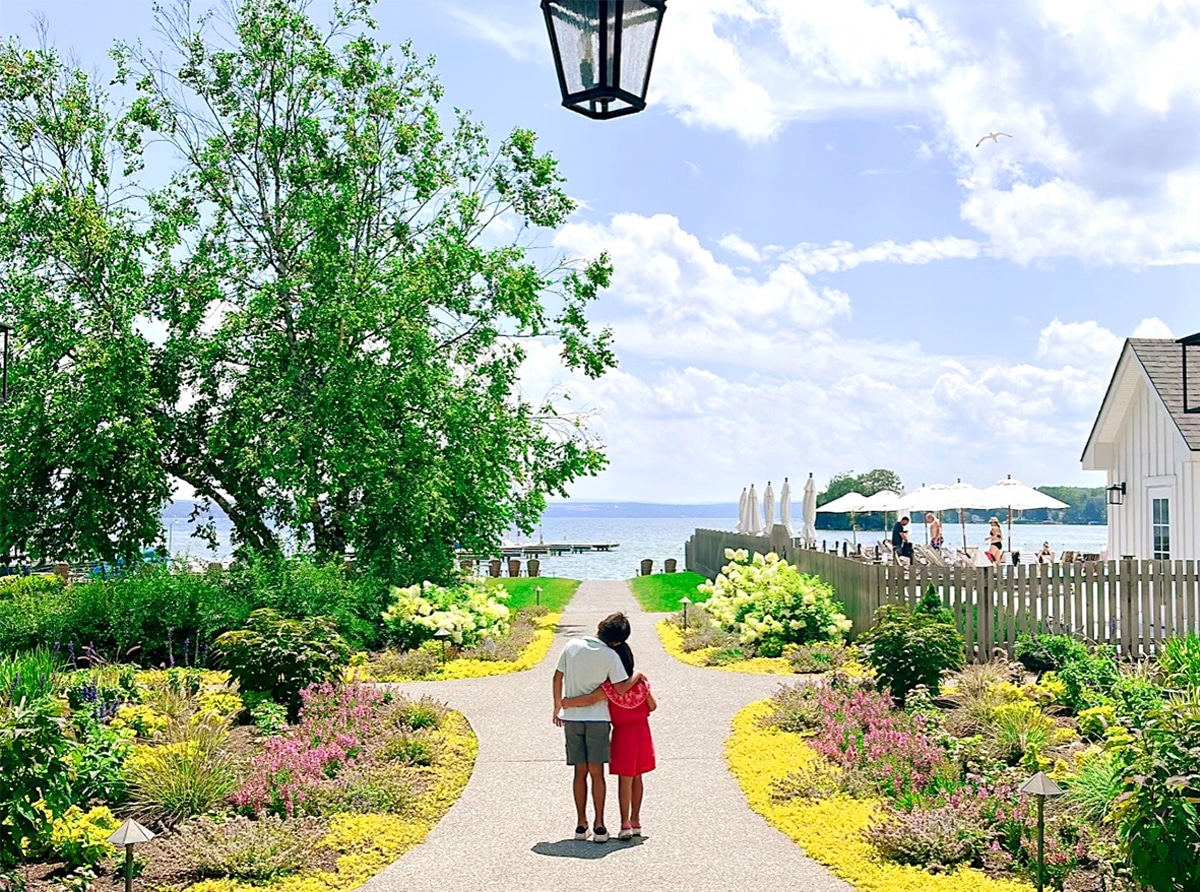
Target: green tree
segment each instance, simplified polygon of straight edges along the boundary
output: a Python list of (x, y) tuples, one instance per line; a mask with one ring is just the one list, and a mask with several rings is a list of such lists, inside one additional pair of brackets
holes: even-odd
[[(898, 473), (888, 469), (875, 469), (857, 476), (851, 471), (839, 473), (832, 478), (824, 491), (818, 494), (817, 501), (818, 507), (852, 492), (857, 492), (864, 496), (870, 496), (885, 490), (903, 493), (903, 485)], [(851, 529), (851, 514), (823, 514), (818, 516), (818, 527), (823, 529), (846, 530)], [(882, 515), (878, 514), (855, 515), (854, 522), (858, 529), (882, 528)]]
[(0, 49), (0, 311), (15, 327), (9, 400), (0, 405), (0, 555), (19, 553), (69, 558), (97, 555), (106, 559), (137, 556), (142, 544), (157, 538), (160, 512), (170, 493), (161, 460), (163, 445), (152, 419), (151, 348), (137, 325), (147, 315), (150, 287), (142, 260), (170, 247), (162, 232), (141, 224), (139, 211), (125, 189), (141, 166), (140, 152), (104, 93), (86, 74), (69, 66), (43, 41), (29, 49), (12, 42)]
[[(328, 28), (317, 28), (300, 0), (242, 0), (218, 16), (192, 17), (187, 4), (155, 11), (165, 57), (131, 45), (117, 47), (118, 79), (136, 88), (137, 97), (107, 126), (135, 158), (141, 141), (168, 141), (182, 161), (167, 185), (144, 196), (140, 216), (105, 214), (128, 228), (128, 244), (105, 243), (108, 260), (128, 256), (132, 308), (121, 317), (126, 350), (110, 360), (114, 371), (134, 379), (122, 391), (103, 379), (93, 387), (143, 439), (101, 465), (100, 479), (138, 482), (161, 503), (171, 476), (231, 516), (239, 546), (270, 556), (292, 537), (324, 559), (351, 551), (398, 581), (440, 578), (450, 569), (455, 543), (469, 547), (492, 543), (513, 523), (530, 530), (549, 495), (604, 466), (604, 456), (579, 417), (564, 413), (562, 398), (533, 401), (521, 395), (519, 375), (529, 342), (558, 346), (563, 366), (595, 378), (615, 365), (610, 332), (591, 328), (585, 310), (612, 275), (608, 260), (533, 262), (538, 233), (561, 225), (574, 208), (553, 158), (537, 152), (534, 134), (518, 129), (493, 147), (480, 124), (458, 111), (446, 128), (438, 111), (444, 97), (430, 65), (405, 44), (394, 56), (376, 37), (368, 1), (355, 0), (336, 10)], [(44, 334), (22, 319), (20, 377), (31, 407), (52, 370), (30, 362)], [(45, 253), (57, 259), (79, 247), (88, 228), (64, 223)], [(89, 444), (70, 441), (44, 460), (50, 477), (73, 465)], [(14, 411), (13, 453), (33, 426)], [(81, 406), (63, 401), (68, 426), (88, 421)], [(37, 71), (24, 75), (36, 93), (49, 81)], [(129, 540), (152, 538), (145, 524), (129, 532)], [(27, 539), (28, 522), (13, 525), (12, 539)], [(30, 283), (21, 300), (31, 301), (44, 284)], [(82, 148), (65, 157), (82, 164), (91, 155)]]

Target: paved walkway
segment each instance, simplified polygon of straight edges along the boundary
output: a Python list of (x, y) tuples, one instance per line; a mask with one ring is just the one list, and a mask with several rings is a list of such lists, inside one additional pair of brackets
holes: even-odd
[[(479, 756), (470, 782), (460, 799), (425, 841), (363, 887), (364, 892), (523, 892), (761, 892), (787, 889), (796, 892), (849, 892), (850, 887), (804, 856), (796, 845), (750, 810), (722, 758), (733, 715), (745, 704), (769, 695), (779, 686), (779, 678), (718, 672), (684, 665), (664, 652), (654, 627), (658, 617), (641, 611), (624, 582), (584, 582), (569, 606), (550, 656), (532, 671), (484, 679), (405, 685), (406, 692), (432, 695), (466, 714), (479, 739)], [(634, 628), (631, 642), (639, 669), (651, 679), (660, 707), (652, 718), (659, 768), (646, 777), (643, 841), (600, 843), (573, 841), (574, 819), (569, 770), (564, 764), (562, 732), (551, 724), (551, 679), (564, 636), (593, 632), (599, 620), (616, 609), (626, 611)], [(615, 780), (610, 780), (606, 824), (614, 835), (619, 826)]]

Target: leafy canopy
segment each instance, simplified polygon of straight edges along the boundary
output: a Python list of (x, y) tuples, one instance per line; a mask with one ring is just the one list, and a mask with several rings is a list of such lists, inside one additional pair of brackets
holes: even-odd
[[(555, 159), (538, 153), (534, 133), (518, 128), (494, 146), (481, 125), (462, 112), (442, 116), (443, 91), (432, 70), (406, 43), (393, 52), (378, 39), (366, 0), (340, 5), (327, 28), (316, 25), (302, 0), (241, 0), (218, 15), (192, 16), (189, 5), (155, 9), (162, 54), (127, 44), (114, 48), (118, 81), (136, 98), (119, 104), (50, 48), (7, 47), (0, 61), (0, 253), (0, 299), (17, 324), (12, 401), (0, 411), (0, 549), (38, 554), (128, 556), (160, 535), (158, 515), (176, 479), (231, 517), (238, 546), (270, 556), (291, 539), (326, 559), (349, 551), (399, 582), (446, 576), (456, 543), (470, 548), (493, 542), (513, 524), (530, 529), (549, 495), (605, 466), (603, 453), (580, 417), (563, 411), (563, 394), (532, 400), (521, 392), (519, 372), (529, 350), (557, 350), (562, 366), (594, 378), (615, 365), (610, 331), (592, 329), (585, 310), (611, 279), (608, 259), (535, 261), (539, 232), (559, 227), (573, 210)], [(148, 145), (179, 161), (158, 189), (140, 187)]]

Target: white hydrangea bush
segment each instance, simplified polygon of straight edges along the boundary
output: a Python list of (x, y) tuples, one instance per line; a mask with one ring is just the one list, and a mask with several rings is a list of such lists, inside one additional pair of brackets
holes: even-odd
[(835, 599), (833, 587), (816, 576), (801, 573), (774, 553), (750, 555), (745, 549), (726, 549), (724, 555), (728, 563), (713, 582), (700, 585), (699, 589), (710, 596), (701, 606), (718, 625), (738, 635), (742, 645), (752, 648), (761, 656), (779, 656), (788, 644), (841, 643), (853, 624), (845, 617), (843, 605)]
[(402, 649), (413, 649), (434, 638), (435, 633), (444, 630), (449, 633), (448, 641), (460, 647), (472, 647), (487, 639), (499, 638), (508, 633), (510, 625), (510, 609), (503, 601), (509, 597), (505, 589), (489, 587), (479, 579), (451, 587), (441, 587), (429, 581), (404, 588), (392, 588), (393, 604), (382, 614), (391, 642)]

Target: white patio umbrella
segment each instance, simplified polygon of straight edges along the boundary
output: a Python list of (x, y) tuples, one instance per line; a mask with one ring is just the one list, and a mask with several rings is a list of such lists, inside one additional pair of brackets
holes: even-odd
[(983, 490), (979, 499), (987, 503), (977, 507), (998, 508), (1007, 508), (1008, 542), (1008, 550), (1012, 552), (1012, 515), (1014, 510), (1055, 509), (1068, 508), (1067, 504), (1020, 482), (1013, 479), (1011, 474), (996, 484)]
[(780, 523), (787, 528), (789, 537), (791, 536), (791, 490), (789, 479), (785, 476), (785, 481), (781, 489), (779, 506), (780, 514)]
[(810, 548), (814, 546), (817, 537), (816, 524), (816, 486), (811, 471), (803, 490), (803, 524), (801, 536), (808, 544)]
[(747, 500), (747, 525), (744, 532), (754, 535), (758, 535), (762, 532), (757, 492), (754, 485), (752, 483)]
[(764, 520), (763, 529), (766, 534), (770, 535), (774, 526), (775, 512), (775, 494), (771, 482), (769, 481), (763, 495), (763, 514)]
[(851, 517), (851, 526), (854, 543), (857, 544), (856, 533), (856, 527), (854, 515), (864, 510), (863, 506), (868, 498), (857, 492), (850, 492), (814, 510), (818, 513), (849, 513)]
[(971, 508), (984, 508), (989, 506), (981, 504), (982, 490), (962, 482), (960, 477), (956, 483), (948, 486), (938, 492), (938, 499), (930, 510), (957, 510), (962, 528), (963, 548), (967, 547), (964, 510)]
[(748, 498), (748, 490), (744, 487), (739, 498), (738, 515), (737, 523), (734, 530), (739, 533), (745, 532), (746, 524), (746, 509)]
[(883, 490), (865, 498), (862, 510), (866, 512), (882, 512), (884, 516), (884, 529), (886, 534), (888, 529), (887, 518), (888, 513), (901, 510), (902, 498), (900, 494), (890, 490)]
[(918, 489), (905, 495), (901, 501), (902, 506), (900, 510), (904, 511), (912, 515), (920, 513), (926, 528), (926, 542), (929, 543), (929, 536), (928, 521), (924, 518), (927, 513), (940, 513), (941, 509), (937, 507), (940, 492), (948, 488), (941, 484), (926, 485), (922, 484)]

